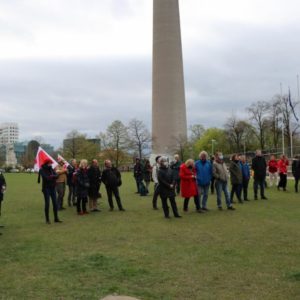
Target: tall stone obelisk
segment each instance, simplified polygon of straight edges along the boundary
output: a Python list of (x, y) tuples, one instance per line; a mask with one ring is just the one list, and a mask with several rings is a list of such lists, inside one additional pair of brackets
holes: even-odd
[(170, 155), (174, 154), (178, 140), (183, 140), (187, 138), (187, 127), (184, 80), (182, 50), (180, 22), (179, 5), (178, 0), (153, 0), (153, 48), (152, 99), (152, 135), (153, 139), (152, 150), (152, 154), (161, 154)]

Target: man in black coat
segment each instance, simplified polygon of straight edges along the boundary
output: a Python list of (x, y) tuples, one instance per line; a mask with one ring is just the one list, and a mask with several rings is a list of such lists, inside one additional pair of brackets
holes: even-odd
[(139, 158), (136, 158), (136, 164), (135, 162), (133, 173), (134, 171), (134, 177), (136, 181), (137, 191), (136, 193), (140, 193), (141, 191), (141, 184), (143, 180), (143, 167)]
[(112, 166), (112, 164), (110, 160), (106, 160), (105, 163), (105, 168), (102, 174), (101, 180), (104, 184), (106, 188), (108, 200), (110, 208), (110, 212), (114, 210), (113, 200), (112, 199), (112, 195), (114, 194), (118, 207), (120, 211), (125, 211), (125, 210), (122, 205), (119, 193), (119, 188), (118, 188), (122, 183), (121, 179), (121, 175), (118, 169)]
[(254, 196), (257, 201), (258, 185), (260, 188), (261, 199), (267, 200), (267, 198), (264, 194), (265, 186), (266, 172), (267, 164), (265, 159), (262, 155), (262, 154), (261, 150), (256, 150), (256, 155), (252, 160), (252, 165), (251, 167), (254, 172)]
[[(1, 215), (1, 208), (2, 202), (4, 198), (4, 193), (6, 190), (6, 185), (7, 187), (6, 183), (5, 178), (1, 171), (0, 172), (0, 217)], [(2, 225), (0, 225), (0, 227), (5, 227)], [(1, 236), (3, 234), (1, 233), (0, 233)]]
[(58, 223), (62, 223), (61, 222), (58, 217), (58, 210), (55, 185), (56, 187), (56, 180), (58, 176), (52, 167), (52, 162), (49, 158), (49, 160), (46, 160), (42, 166), (39, 171), (39, 177), (38, 182), (40, 182), (40, 177), (42, 177), (42, 191), (44, 195), (45, 205), (45, 213), (46, 223), (50, 225), (49, 213), (50, 199), (51, 197), (52, 202), (54, 217), (54, 222)]
[(167, 199), (169, 198), (173, 213), (176, 218), (180, 218), (181, 217), (178, 213), (178, 211), (175, 199), (176, 194), (175, 192), (176, 180), (174, 176), (174, 172), (168, 167), (168, 163), (166, 158), (162, 157), (160, 160), (160, 167), (158, 173), (159, 191), (162, 202), (162, 206), (164, 211), (165, 218), (170, 218), (169, 213), (169, 208), (167, 203)]

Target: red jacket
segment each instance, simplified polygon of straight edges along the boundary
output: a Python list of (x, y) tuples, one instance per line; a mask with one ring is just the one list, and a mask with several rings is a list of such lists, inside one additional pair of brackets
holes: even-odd
[(286, 160), (280, 159), (278, 162), (278, 167), (279, 173), (287, 174), (287, 167), (289, 164), (288, 160)]
[(268, 163), (268, 169), (269, 173), (276, 173), (278, 169), (278, 165), (276, 160), (270, 160)]
[(180, 179), (181, 196), (184, 198), (188, 198), (196, 196), (198, 192), (196, 181), (196, 171), (194, 167), (192, 170), (188, 168), (185, 164), (181, 164), (179, 173)]

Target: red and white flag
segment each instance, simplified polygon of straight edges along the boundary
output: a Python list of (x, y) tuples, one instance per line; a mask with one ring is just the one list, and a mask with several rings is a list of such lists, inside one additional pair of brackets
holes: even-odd
[(55, 168), (58, 164), (45, 150), (40, 147), (39, 146), (35, 160), (34, 169), (35, 171), (39, 171), (39, 170), (44, 163), (48, 160), (51, 160), (52, 162), (52, 167)]
[(58, 153), (57, 160), (58, 162), (63, 161), (64, 163), (64, 168), (67, 168), (70, 164), (66, 161), (68, 160), (66, 160), (59, 154)]

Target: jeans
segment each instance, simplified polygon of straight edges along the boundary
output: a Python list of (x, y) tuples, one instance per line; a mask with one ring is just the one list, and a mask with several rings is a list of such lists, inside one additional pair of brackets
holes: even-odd
[(78, 197), (77, 198), (77, 202), (76, 207), (77, 205), (77, 211), (78, 213), (83, 212), (85, 213), (87, 211), (86, 208), (86, 204), (88, 200), (88, 199), (85, 195), (85, 197), (80, 196)]
[(215, 184), (217, 195), (217, 204), (219, 208), (222, 207), (222, 191), (223, 191), (225, 196), (225, 200), (227, 207), (231, 207), (232, 205), (230, 200), (230, 196), (228, 190), (227, 182), (222, 181), (220, 180), (216, 180)]
[(50, 221), (49, 219), (49, 215), (50, 199), (51, 197), (52, 203), (54, 216), (54, 220), (57, 221), (58, 219), (58, 212), (56, 194), (55, 188), (45, 188), (43, 191), (45, 203), (45, 209), (44, 207), (46, 222)]
[[(207, 208), (208, 190), (209, 192), (210, 184), (207, 185), (201, 186), (198, 185), (198, 189), (199, 201), (202, 208)], [(202, 197), (202, 202), (201, 200)]]

